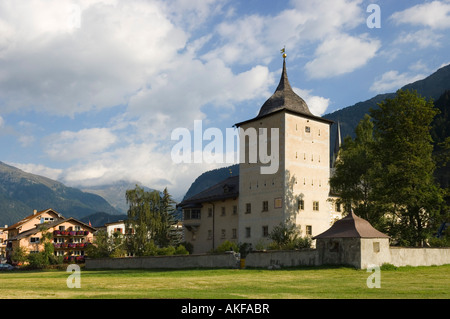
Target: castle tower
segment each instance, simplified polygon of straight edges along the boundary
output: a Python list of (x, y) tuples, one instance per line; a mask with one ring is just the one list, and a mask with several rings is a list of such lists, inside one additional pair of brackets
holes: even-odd
[[(287, 220), (294, 222), (300, 227), (302, 236), (309, 235), (314, 236), (328, 229), (331, 221), (330, 204), (327, 200), (329, 195), (330, 157), (330, 128), (332, 121), (313, 115), (305, 101), (293, 91), (288, 79), (286, 68), (286, 55), (283, 55), (283, 66), (280, 81), (274, 93), (263, 105), (255, 118), (235, 124), (241, 131), (241, 154), (239, 186), (239, 222), (238, 229), (240, 242), (252, 243), (253, 248), (260, 243), (265, 244), (269, 243), (268, 235), (274, 227)], [(252, 157), (256, 151), (259, 155), (256, 162)], [(267, 148), (262, 153), (261, 148)], [(274, 164), (278, 164), (275, 171)]]

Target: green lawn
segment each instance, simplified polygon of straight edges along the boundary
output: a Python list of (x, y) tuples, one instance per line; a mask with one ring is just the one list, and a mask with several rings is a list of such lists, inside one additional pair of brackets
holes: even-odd
[(402, 267), (391, 270), (381, 270), (381, 288), (368, 288), (366, 282), (371, 273), (351, 268), (302, 268), (277, 270), (247, 269), (173, 270), (169, 271), (143, 270), (81, 270), (81, 288), (67, 288), (67, 279), (70, 274), (64, 271), (17, 271), (0, 273), (0, 295), (4, 298), (23, 299), (53, 298), (86, 299), (115, 298), (130, 299), (138, 298), (215, 299), (236, 299), (240, 298), (261, 299), (311, 299), (346, 298), (395, 299), (399, 298), (428, 299), (450, 299), (450, 265), (427, 267)]

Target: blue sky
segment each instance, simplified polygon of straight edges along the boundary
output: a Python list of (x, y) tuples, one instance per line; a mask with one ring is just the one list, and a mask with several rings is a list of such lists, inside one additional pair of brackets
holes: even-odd
[[(170, 156), (172, 146), (171, 133), (176, 128), (192, 129), (195, 120), (202, 120), (203, 128), (216, 127), (224, 131), (236, 123), (253, 117), (276, 88), (282, 67), (281, 48), (286, 47), (289, 80), (295, 91), (305, 99), (314, 115), (323, 115), (370, 98), (379, 93), (392, 92), (406, 84), (423, 78), (450, 62), (450, 0), (423, 1), (303, 0), (289, 1), (249, 0), (244, 1), (208, 0), (143, 1), (133, 0), (31, 0), (27, 1), (5, 0), (0, 2), (0, 160), (30, 172), (56, 179), (72, 186), (87, 186), (111, 183), (118, 180), (138, 181), (147, 186), (161, 189), (166, 187), (177, 197), (182, 196), (196, 177), (204, 171), (227, 165), (218, 163), (173, 163)], [(380, 28), (368, 28), (367, 19), (376, 12), (366, 10), (371, 3), (380, 8)]]

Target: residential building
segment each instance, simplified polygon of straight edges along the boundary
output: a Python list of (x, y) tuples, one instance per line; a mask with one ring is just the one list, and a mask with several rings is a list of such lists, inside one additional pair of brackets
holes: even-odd
[(0, 262), (5, 259), (6, 259), (6, 244), (8, 236), (8, 231), (6, 230), (8, 227), (8, 225), (3, 226), (5, 227), (0, 227)]
[(55, 256), (62, 256), (67, 261), (72, 260), (83, 261), (85, 254), (85, 248), (93, 242), (93, 234), (97, 229), (73, 218), (66, 218), (52, 209), (48, 209), (38, 212), (35, 210), (32, 215), (26, 217), (15, 224), (7, 228), (8, 234), (6, 253), (8, 259), (10, 259), (15, 250), (22, 246), (28, 253), (35, 253), (44, 250), (43, 233), (50, 233), (54, 249)]

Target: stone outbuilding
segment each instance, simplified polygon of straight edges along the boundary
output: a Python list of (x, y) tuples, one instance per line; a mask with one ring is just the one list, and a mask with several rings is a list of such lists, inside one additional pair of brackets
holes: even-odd
[(390, 260), (389, 236), (375, 229), (368, 221), (361, 218), (351, 212), (344, 218), (335, 222), (328, 230), (314, 237), (316, 241), (316, 247), (320, 264), (351, 265), (361, 269), (367, 268), (371, 265), (379, 265), (386, 261)]

